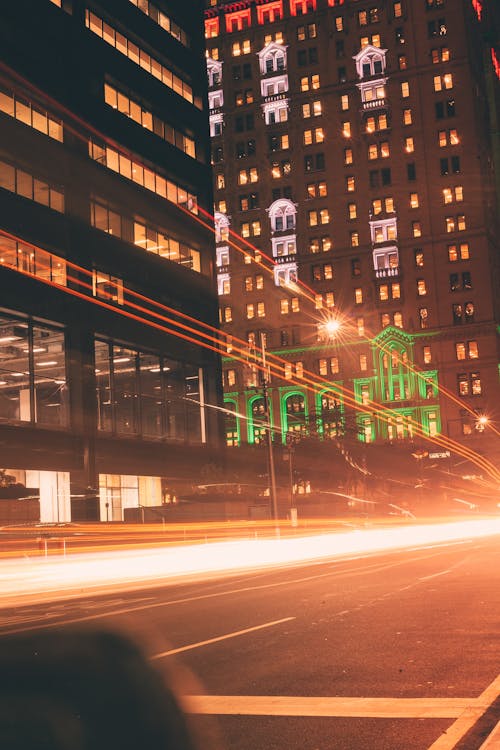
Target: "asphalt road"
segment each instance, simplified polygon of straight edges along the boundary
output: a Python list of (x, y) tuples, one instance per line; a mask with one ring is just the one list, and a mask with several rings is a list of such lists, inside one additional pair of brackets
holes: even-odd
[(478, 750), (500, 717), (500, 537), (495, 537), (284, 567), (277, 569), (174, 583), (126, 592), (110, 592), (85, 598), (0, 609), (0, 638), (14, 632), (59, 628), (62, 624), (101, 626), (130, 631), (140, 643), (156, 668), (175, 680), (205, 750), (215, 746), (232, 750)]

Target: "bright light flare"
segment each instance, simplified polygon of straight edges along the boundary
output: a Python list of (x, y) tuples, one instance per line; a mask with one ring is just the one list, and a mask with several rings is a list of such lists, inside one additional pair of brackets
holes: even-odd
[(500, 519), (491, 517), (466, 521), (398, 526), (357, 530), (281, 539), (276, 528), (276, 538), (228, 541), (154, 549), (142, 549), (81, 554), (55, 558), (26, 559), (0, 563), (2, 586), (0, 605), (7, 606), (24, 601), (52, 600), (85, 595), (97, 587), (114, 590), (164, 584), (180, 577), (247, 571), (286, 564), (309, 562), (355, 554), (379, 552), (461, 541), (500, 534)]
[(338, 333), (341, 327), (341, 324), (339, 320), (335, 318), (330, 318), (324, 323), (324, 327), (325, 331), (329, 336), (333, 336)]

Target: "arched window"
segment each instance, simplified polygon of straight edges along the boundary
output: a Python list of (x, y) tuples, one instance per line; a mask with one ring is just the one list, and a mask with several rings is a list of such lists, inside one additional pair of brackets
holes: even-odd
[(386, 56), (387, 50), (378, 48), (371, 45), (367, 45), (354, 57), (357, 73), (360, 79), (378, 75), (382, 76), (386, 68)]
[(298, 392), (295, 392), (284, 395), (282, 403), (282, 421), (284, 430), (286, 433), (290, 432), (307, 433), (307, 402), (303, 393)]
[(265, 401), (263, 395), (257, 395), (248, 401), (248, 414), (249, 418), (248, 423), (248, 442), (252, 444), (258, 444), (263, 442), (266, 435), (268, 419), (266, 414)]
[(288, 231), (292, 229), (294, 230), (296, 225), (296, 209), (295, 205), (292, 201), (285, 199), (280, 199), (271, 204), (268, 210), (272, 231)]
[(286, 46), (277, 43), (273, 41), (267, 45), (258, 53), (259, 59), (259, 65), (261, 74), (264, 75), (271, 73), (278, 73), (286, 70), (287, 64), (287, 57)]
[(222, 63), (214, 60), (211, 58), (207, 58), (207, 68), (208, 84), (209, 88), (219, 86), (222, 84)]
[(226, 445), (229, 447), (239, 446), (240, 442), (239, 418), (237, 414), (237, 404), (235, 400), (231, 399), (226, 399), (224, 403), (227, 410), (225, 413), (225, 423)]
[(324, 438), (330, 438), (340, 436), (343, 432), (343, 407), (338, 393), (334, 391), (330, 390), (319, 393), (318, 400), (318, 413), (320, 417), (319, 429)]
[(214, 214), (215, 228), (215, 232), (216, 242), (227, 242), (229, 235), (229, 220), (227, 216), (222, 213), (217, 212)]

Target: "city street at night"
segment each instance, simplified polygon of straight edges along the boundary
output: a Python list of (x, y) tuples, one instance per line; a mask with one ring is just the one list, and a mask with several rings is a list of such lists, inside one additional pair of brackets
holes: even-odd
[(217, 748), (283, 750), (359, 750), (451, 750), (455, 748), (478, 750), (499, 721), (500, 666), (499, 616), (500, 606), (499, 534), (417, 544), (387, 551), (346, 553), (317, 560), (221, 573), (207, 572), (182, 578), (147, 581), (90, 593), (82, 580), (70, 599), (54, 593), (53, 600), (11, 602), (1, 610), (2, 644), (18, 633), (46, 633), (67, 626), (125, 631), (139, 642), (153, 665), (167, 676), (177, 673), (176, 688), (207, 748), (212, 740)]

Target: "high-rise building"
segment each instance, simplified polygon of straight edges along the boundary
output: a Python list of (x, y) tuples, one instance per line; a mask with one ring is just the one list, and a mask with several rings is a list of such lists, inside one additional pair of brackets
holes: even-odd
[(22, 488), (18, 493), (39, 496), (41, 521), (65, 521), (81, 517), (122, 520), (124, 508), (159, 505), (173, 481), (209, 461), (218, 441), (217, 413), (204, 407), (220, 399), (220, 362), (198, 334), (218, 325), (213, 234), (200, 216), (213, 205), (208, 125), (202, 3), (173, 0), (20, 0), (3, 4), (0, 13), (0, 404), (1, 484)]
[(225, 400), (230, 410), (226, 424), (227, 445), (257, 444), (265, 431), (266, 402), (261, 383), (259, 355), (263, 341), (271, 374), (267, 387), (272, 421), (284, 443), (290, 433), (330, 438), (351, 431), (361, 443), (418, 440), (442, 457), (456, 447), (465, 455), (498, 455), (500, 290), (498, 224), (500, 162), (498, 116), (500, 66), (494, 3), (475, 0), (413, 0), (366, 2), (358, 0), (210, 0), (204, 8), (214, 186), (220, 319), (229, 343), (240, 346), (239, 357), (228, 355), (223, 367)]

